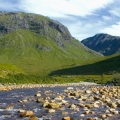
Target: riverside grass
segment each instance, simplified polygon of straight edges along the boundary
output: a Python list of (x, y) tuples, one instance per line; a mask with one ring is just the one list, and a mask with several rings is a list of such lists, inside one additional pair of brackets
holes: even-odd
[(28, 83), (37, 84), (54, 84), (58, 83), (56, 84), (72, 83), (77, 83), (78, 81), (78, 83), (83, 81), (88, 82), (94, 82), (100, 84), (104, 84), (112, 80), (113, 78), (113, 76), (111, 75), (81, 75), (77, 76), (79, 75), (75, 76), (76, 75), (72, 76), (53, 76), (55, 77), (51, 76), (52, 77), (48, 76), (34, 75), (19, 74), (15, 74), (17, 75), (10, 75), (6, 78), (0, 78), (0, 83), (7, 84), (11, 83), (14, 84), (12, 83), (21, 84), (30, 84)]

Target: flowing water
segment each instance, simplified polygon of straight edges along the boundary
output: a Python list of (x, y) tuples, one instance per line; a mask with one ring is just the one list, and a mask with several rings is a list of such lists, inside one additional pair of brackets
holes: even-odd
[[(40, 92), (42, 98), (44, 98), (44, 99), (49, 96), (52, 101), (56, 96), (57, 96), (61, 94), (66, 97), (63, 99), (67, 101), (68, 101), (69, 105), (73, 104), (76, 105), (80, 103), (80, 101), (78, 97), (74, 98), (76, 99), (70, 98), (68, 97), (68, 93), (63, 92), (68, 88), (60, 86), (58, 87), (44, 87), (40, 88), (24, 89), (17, 89), (6, 91), (0, 91), (0, 120), (29, 120), (29, 117), (21, 117), (19, 112), (18, 111), (22, 109), (23, 110), (30, 110), (34, 112), (35, 116), (39, 117), (38, 118), (38, 120), (62, 120), (62, 118), (66, 116), (70, 116), (72, 119), (73, 120), (87, 120), (87, 118), (93, 118), (98, 117), (99, 119), (100, 114), (104, 114), (104, 111), (108, 108), (104, 106), (104, 105), (98, 108), (91, 108), (92, 112), (93, 110), (95, 114), (86, 114), (85, 116), (81, 116), (82, 112), (83, 114), (85, 110), (81, 107), (77, 106), (79, 110), (74, 110), (69, 108), (71, 107), (63, 105), (62, 104), (61, 109), (54, 109), (57, 111), (54, 113), (50, 113), (48, 112), (48, 108), (43, 108), (42, 103), (38, 103), (36, 102), (37, 98), (35, 95), (36, 93)], [(120, 120), (120, 114), (118, 114), (116, 115), (111, 116), (113, 117), (109, 117), (105, 120)], [(79, 87), (71, 86), (71, 88), (73, 88), (72, 92), (74, 89), (78, 89), (82, 90), (83, 89), (89, 89), (89, 87), (85, 87), (79, 86)], [(27, 102), (21, 103), (22, 100), (27, 100)], [(120, 113), (120, 108), (116, 108), (119, 112)], [(45, 94), (45, 91), (48, 91), (48, 93)], [(62, 114), (66, 112), (68, 113), (66, 114)], [(120, 99), (119, 100), (120, 102)], [(86, 102), (87, 104), (87, 101)]]

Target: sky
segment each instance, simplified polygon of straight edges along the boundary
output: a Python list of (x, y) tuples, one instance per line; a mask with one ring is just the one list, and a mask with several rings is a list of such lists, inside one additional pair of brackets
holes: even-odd
[(88, 37), (94, 36), (96, 34), (101, 33), (105, 33), (116, 36), (120, 36), (120, 0), (0, 0), (0, 11), (15, 12), (21, 12), (34, 13), (50, 17), (52, 19), (56, 20), (60, 22), (68, 28), (72, 36), (76, 38), (81, 41), (82, 40)]

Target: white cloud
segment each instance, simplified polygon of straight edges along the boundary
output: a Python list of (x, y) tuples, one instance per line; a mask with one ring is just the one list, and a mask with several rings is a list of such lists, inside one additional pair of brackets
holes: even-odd
[(18, 3), (20, 2), (16, 2), (12, 0), (11, 1), (9, 0), (0, 0), (0, 11), (18, 11), (19, 9), (19, 4)]
[(102, 16), (103, 20), (108, 21), (112, 19), (112, 17), (108, 16)]
[(114, 8), (109, 11), (111, 14), (112, 15), (119, 17), (120, 17), (120, 8)]
[(93, 23), (89, 23), (89, 21), (77, 21), (79, 22), (75, 22), (71, 24), (67, 25), (67, 24), (66, 22), (66, 26), (68, 26), (68, 27), (70, 31), (74, 37), (81, 41), (82, 40), (86, 38), (94, 35), (100, 32), (101, 28), (104, 26), (104, 22), (100, 21), (95, 22)]
[(110, 26), (110, 27), (105, 28), (102, 30), (100, 31), (102, 32), (110, 34), (116, 36), (120, 36), (120, 22), (119, 22), (115, 24)]
[[(96, 34), (96, 33), (105, 32), (109, 34), (113, 34), (120, 35), (119, 33), (120, 29), (119, 30), (120, 23), (114, 24), (119, 20), (117, 20), (120, 15), (120, 11), (119, 7), (120, 3), (119, 0), (0, 0), (0, 10), (13, 11), (21, 11), (39, 14), (53, 18), (58, 21), (67, 26), (71, 33), (73, 37), (77, 38), (77, 39), (81, 40), (85, 38), (89, 37)], [(110, 25), (113, 24), (115, 25)]]
[(21, 0), (21, 7), (26, 11), (35, 13), (40, 14), (41, 14), (52, 17), (65, 17), (65, 15), (70, 14), (68, 15), (84, 16), (94, 14), (95, 10), (97, 10), (104, 7), (110, 3), (114, 2), (112, 1), (114, 0), (98, 0), (100, 1), (96, 0), (68, 0), (70, 1), (64, 0), (48, 0), (50, 1), (46, 0)]

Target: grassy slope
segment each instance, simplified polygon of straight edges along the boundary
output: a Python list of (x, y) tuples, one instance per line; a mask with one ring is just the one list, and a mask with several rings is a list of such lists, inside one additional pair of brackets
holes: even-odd
[(111, 74), (115, 72), (120, 72), (120, 61), (119, 63), (120, 59), (120, 55), (113, 55), (115, 56), (108, 57), (101, 60), (101, 61), (90, 64), (79, 66), (66, 69), (62, 69), (57, 71), (55, 71), (52, 73), (50, 74), (53, 75), (98, 75), (107, 74)]
[[(64, 82), (76, 82), (85, 81), (89, 82), (106, 83), (112, 81), (115, 77), (113, 76), (116, 76), (116, 73), (120, 73), (120, 54), (115, 54), (117, 55), (113, 55), (111, 56), (105, 57), (98, 59), (98, 62), (93, 62), (90, 64), (83, 65), (81, 66), (73, 67), (65, 69), (60, 69), (62, 70), (53, 71), (50, 75), (57, 81), (62, 82), (66, 81)], [(120, 85), (120, 80), (118, 84), (117, 82), (117, 85)]]
[[(88, 52), (86, 48), (85, 48), (80, 44), (78, 44), (78, 41), (74, 40), (70, 43), (65, 43), (67, 47), (63, 49), (63, 48), (58, 47), (58, 45), (53, 42), (55, 41), (49, 40), (45, 40), (47, 39), (43, 36), (39, 36), (39, 35), (34, 33), (27, 30), (16, 30), (16, 31), (0, 37), (0, 63), (5, 63), (10, 64), (8, 63), (14, 64), (18, 66), (27, 72), (34, 73), (42, 73), (42, 74), (50, 72), (51, 70), (55, 70), (59, 68), (64, 68), (68, 66), (68, 67), (72, 65), (85, 64), (87, 60), (92, 60), (95, 58), (97, 58), (95, 54), (91, 53)], [(41, 45), (41, 46), (49, 48), (48, 50), (40, 50), (36, 48), (36, 45)]]

